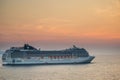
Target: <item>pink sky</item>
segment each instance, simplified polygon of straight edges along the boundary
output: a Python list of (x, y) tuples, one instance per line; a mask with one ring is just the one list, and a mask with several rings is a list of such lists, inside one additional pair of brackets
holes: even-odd
[(79, 46), (86, 47), (106, 46), (109, 47), (111, 46), (115, 48), (119, 48), (120, 42), (120, 1), (118, 0), (65, 0), (64, 1), (60, 0), (1, 0), (0, 3), (0, 47), (1, 49), (5, 49), (11, 46), (17, 46), (21, 45), (25, 43), (29, 43), (38, 47), (42, 47), (45, 49), (54, 49), (65, 48), (75, 44)]

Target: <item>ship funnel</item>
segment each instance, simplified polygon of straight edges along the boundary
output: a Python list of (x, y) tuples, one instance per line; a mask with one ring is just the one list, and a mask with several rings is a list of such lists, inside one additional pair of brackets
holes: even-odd
[(73, 48), (77, 48), (74, 44), (73, 47)]
[(24, 49), (34, 50), (38, 50), (37, 49), (33, 47), (28, 44), (24, 44)]

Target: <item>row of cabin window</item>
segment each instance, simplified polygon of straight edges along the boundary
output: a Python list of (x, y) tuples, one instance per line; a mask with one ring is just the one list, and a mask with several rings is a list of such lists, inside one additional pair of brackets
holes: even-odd
[[(40, 56), (40, 59), (44, 59), (46, 57), (52, 59), (57, 59), (70, 58), (75, 58), (79, 56), (71, 56), (67, 55), (69, 56)], [(30, 59), (30, 57), (26, 57), (29, 59)]]
[(49, 54), (28, 54), (25, 56), (67, 56), (70, 55), (69, 56), (73, 55), (78, 56), (87, 56), (89, 54), (85, 53), (73, 53), (69, 54), (52, 54), (53, 55)]
[[(44, 54), (40, 55), (41, 54), (22, 54), (18, 53), (16, 54), (11, 54), (12, 59), (13, 58), (22, 57), (20, 58), (25, 57), (33, 57), (46, 56), (48, 57), (49, 55)], [(65, 54), (61, 54), (57, 55), (59, 54), (54, 55), (50, 55), (51, 56), (61, 56), (61, 58), (65, 58), (62, 56), (66, 56), (64, 57), (69, 56), (68, 58), (71, 56), (78, 56), (78, 57), (82, 56), (80, 57), (84, 56), (88, 56), (88, 54), (80, 53), (79, 54), (77, 53), (78, 54), (74, 53), (72, 54), (68, 54), (70, 55)]]
[(80, 56), (78, 57), (82, 56), (80, 57), (84, 56), (88, 56), (88, 54), (76, 54), (73, 56)]

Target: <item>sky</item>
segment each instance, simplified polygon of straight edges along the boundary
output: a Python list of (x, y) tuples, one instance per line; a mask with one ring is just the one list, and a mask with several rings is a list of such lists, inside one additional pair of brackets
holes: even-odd
[(28, 43), (38, 48), (39, 47), (43, 49), (62, 49), (70, 47), (74, 44), (80, 47), (83, 47), (93, 51), (99, 50), (100, 51), (104, 49), (105, 50), (109, 53), (109, 49), (111, 51), (116, 51), (116, 53), (119, 53), (120, 43), (120, 0), (0, 0), (0, 49), (3, 50), (7, 49), (12, 46), (21, 46), (25, 43)]

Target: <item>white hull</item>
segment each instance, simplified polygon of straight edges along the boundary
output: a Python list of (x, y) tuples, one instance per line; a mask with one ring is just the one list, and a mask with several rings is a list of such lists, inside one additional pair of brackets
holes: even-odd
[(87, 57), (83, 57), (68, 59), (38, 59), (40, 60), (36, 59), (23, 59), (25, 60), (21, 59), (16, 59), (13, 63), (13, 60), (9, 59), (5, 61), (3, 61), (3, 65), (26, 65), (39, 64), (72, 64), (77, 63), (75, 64), (84, 63), (90, 63), (94, 58), (94, 56), (89, 56)]

